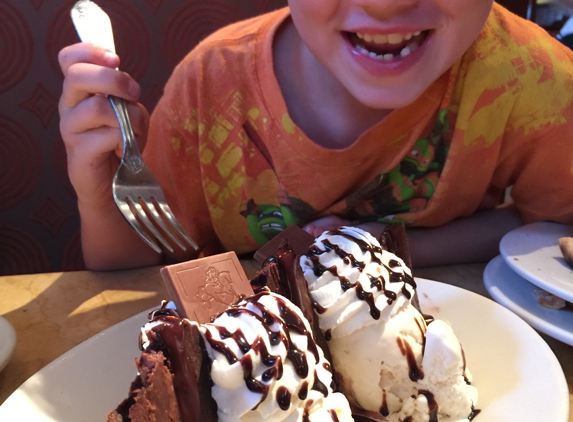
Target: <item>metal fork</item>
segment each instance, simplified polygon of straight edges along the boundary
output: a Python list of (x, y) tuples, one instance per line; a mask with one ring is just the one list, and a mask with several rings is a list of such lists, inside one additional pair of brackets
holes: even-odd
[[(119, 167), (114, 177), (112, 187), (114, 200), (120, 211), (131, 226), (148, 245), (159, 253), (163, 252), (160, 245), (169, 252), (175, 252), (172, 243), (185, 252), (192, 248), (195, 252), (199, 251), (199, 246), (185, 231), (175, 217), (167, 203), (162, 189), (158, 181), (143, 161), (134, 135), (125, 100), (114, 96), (108, 96), (118, 120), (121, 132), (123, 144), (123, 156)], [(111, 51), (115, 52), (112, 26), (109, 17), (100, 7), (90, 0), (80, 0), (73, 7), (71, 13), (72, 20), (80, 38), (83, 42), (87, 42), (101, 46)]]

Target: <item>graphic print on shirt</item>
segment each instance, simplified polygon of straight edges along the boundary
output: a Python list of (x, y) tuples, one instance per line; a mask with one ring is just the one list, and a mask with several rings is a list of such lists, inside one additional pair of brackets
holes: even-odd
[[(316, 210), (309, 204), (299, 198), (290, 196), (279, 181), (279, 190), (276, 204), (266, 203), (256, 203), (255, 198), (250, 198), (244, 203), (240, 213), (246, 219), (248, 229), (250, 234), (257, 243), (262, 246), (288, 226), (292, 224), (301, 224), (308, 220), (312, 215), (316, 214)], [(265, 144), (249, 122), (244, 122), (243, 128), (248, 137), (263, 156), (273, 171), (275, 171), (272, 158)]]
[(439, 112), (433, 128), (427, 137), (417, 139), (410, 151), (396, 167), (387, 173), (381, 173), (365, 186), (346, 199), (347, 206), (344, 214), (345, 218), (362, 222), (372, 221), (393, 222), (404, 221), (394, 215), (410, 212), (414, 212), (423, 210), (436, 189), (448, 152), (451, 127), (447, 118), (448, 110), (444, 109)]

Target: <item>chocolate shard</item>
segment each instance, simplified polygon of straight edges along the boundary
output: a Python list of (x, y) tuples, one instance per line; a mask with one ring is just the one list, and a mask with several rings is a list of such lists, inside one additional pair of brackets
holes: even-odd
[[(408, 244), (405, 226), (403, 223), (394, 223), (387, 226), (381, 235), (379, 240), (382, 248), (394, 254), (402, 259), (407, 267), (413, 272), (412, 262)], [(417, 290), (412, 298), (412, 305), (421, 312)]]
[(288, 238), (283, 238), (277, 248), (271, 256), (265, 260), (261, 268), (250, 281), (252, 289), (257, 293), (266, 288), (273, 292), (286, 297), (302, 310), (304, 316), (313, 326), (314, 316), (312, 302), (309, 296), (306, 281), (303, 275), (299, 260), (300, 255), (296, 253), (290, 243)]
[(175, 303), (180, 316), (202, 323), (207, 323), (215, 316), (224, 311), (229, 305), (238, 302), (242, 297), (252, 295), (253, 291), (235, 252), (229, 252), (163, 267), (160, 272), (170, 295)]
[[(318, 318), (315, 317), (314, 308), (302, 270), (299, 259), (301, 254), (307, 253), (308, 249), (314, 242), (314, 237), (310, 245), (305, 247), (304, 252), (296, 253), (294, 249), (290, 244), (290, 237), (282, 237), (279, 243), (275, 243), (276, 248), (264, 262), (261, 268), (250, 281), (253, 290), (257, 293), (266, 289), (283, 296), (287, 298), (301, 309), (302, 313), (312, 326), (314, 337), (316, 342), (322, 350), (327, 360), (333, 365), (328, 343), (318, 324)], [(333, 389), (338, 391), (337, 372), (333, 367)]]
[(394, 223), (387, 226), (384, 230), (379, 240), (382, 248), (394, 254), (402, 259), (408, 268), (412, 269), (412, 264), (405, 227), (404, 223)]
[(287, 240), (289, 246), (294, 252), (298, 256), (305, 254), (310, 246), (314, 243), (314, 237), (310, 234), (295, 224), (292, 224), (286, 228), (281, 232), (256, 251), (254, 255), (255, 260), (262, 264), (276, 252), (284, 240)]

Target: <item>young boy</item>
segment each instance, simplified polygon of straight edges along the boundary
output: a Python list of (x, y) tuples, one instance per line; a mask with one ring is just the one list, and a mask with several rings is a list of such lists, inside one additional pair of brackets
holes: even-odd
[[(314, 234), (341, 224), (359, 225), (378, 237), (387, 222), (406, 221), (414, 266), (486, 260), (497, 254), (499, 240), (506, 232), (522, 224), (544, 219), (573, 224), (573, 142), (570, 138), (573, 124), (573, 53), (535, 25), (519, 18), (489, 0), (293, 0), (284, 9), (224, 28), (203, 41), (176, 68), (148, 125), (148, 114), (137, 101), (140, 88), (130, 76), (115, 70), (120, 58), (93, 46), (80, 43), (63, 49), (59, 57), (65, 78), (60, 107), (62, 136), (66, 144), (70, 177), (76, 190), (82, 222), (82, 242), (86, 264), (93, 269), (123, 268), (159, 263), (162, 258), (149, 249), (126, 224), (111, 198), (111, 181), (118, 164), (120, 137), (117, 121), (105, 97), (95, 94), (117, 95), (133, 102), (130, 110), (146, 162), (158, 178), (178, 219), (207, 254), (233, 249), (239, 254), (253, 251), (289, 224), (298, 224)], [(512, 205), (499, 207), (505, 188), (512, 186)]]

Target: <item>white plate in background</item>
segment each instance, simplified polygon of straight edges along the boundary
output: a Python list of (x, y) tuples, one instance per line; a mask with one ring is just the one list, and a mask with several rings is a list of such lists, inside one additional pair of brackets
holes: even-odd
[(484, 272), (484, 283), (487, 290), (496, 301), (519, 316), (536, 329), (560, 341), (573, 346), (573, 312), (565, 310), (555, 310), (546, 308), (538, 304), (533, 292), (539, 287), (530, 283), (510, 268), (500, 255), (488, 263)]
[(17, 340), (16, 334), (14, 329), (12, 326), (4, 317), (0, 316), (0, 371), (2, 371), (5, 367), (9, 361), (15, 349)]
[(551, 293), (573, 303), (573, 269), (565, 261), (558, 244), (558, 238), (563, 237), (573, 237), (573, 227), (561, 224), (549, 222), (539, 222), (522, 226), (506, 234), (500, 242), (500, 253), (511, 268), (522, 277), (539, 287)]
[[(450, 322), (464, 347), (467, 361), (480, 397), (477, 407), (482, 410), (474, 422), (497, 422), (504, 421), (537, 422), (541, 421), (568, 422), (569, 408), (569, 393), (563, 372), (552, 350), (533, 329), (517, 316), (493, 301), (468, 291), (442, 283), (416, 278), (421, 306), (425, 312)], [(74, 348), (30, 378), (0, 406), (0, 421), (17, 420), (41, 422), (99, 422), (126, 397), (131, 382), (135, 376), (134, 357), (139, 356), (137, 341), (140, 326), (146, 322), (146, 311), (106, 330)]]

